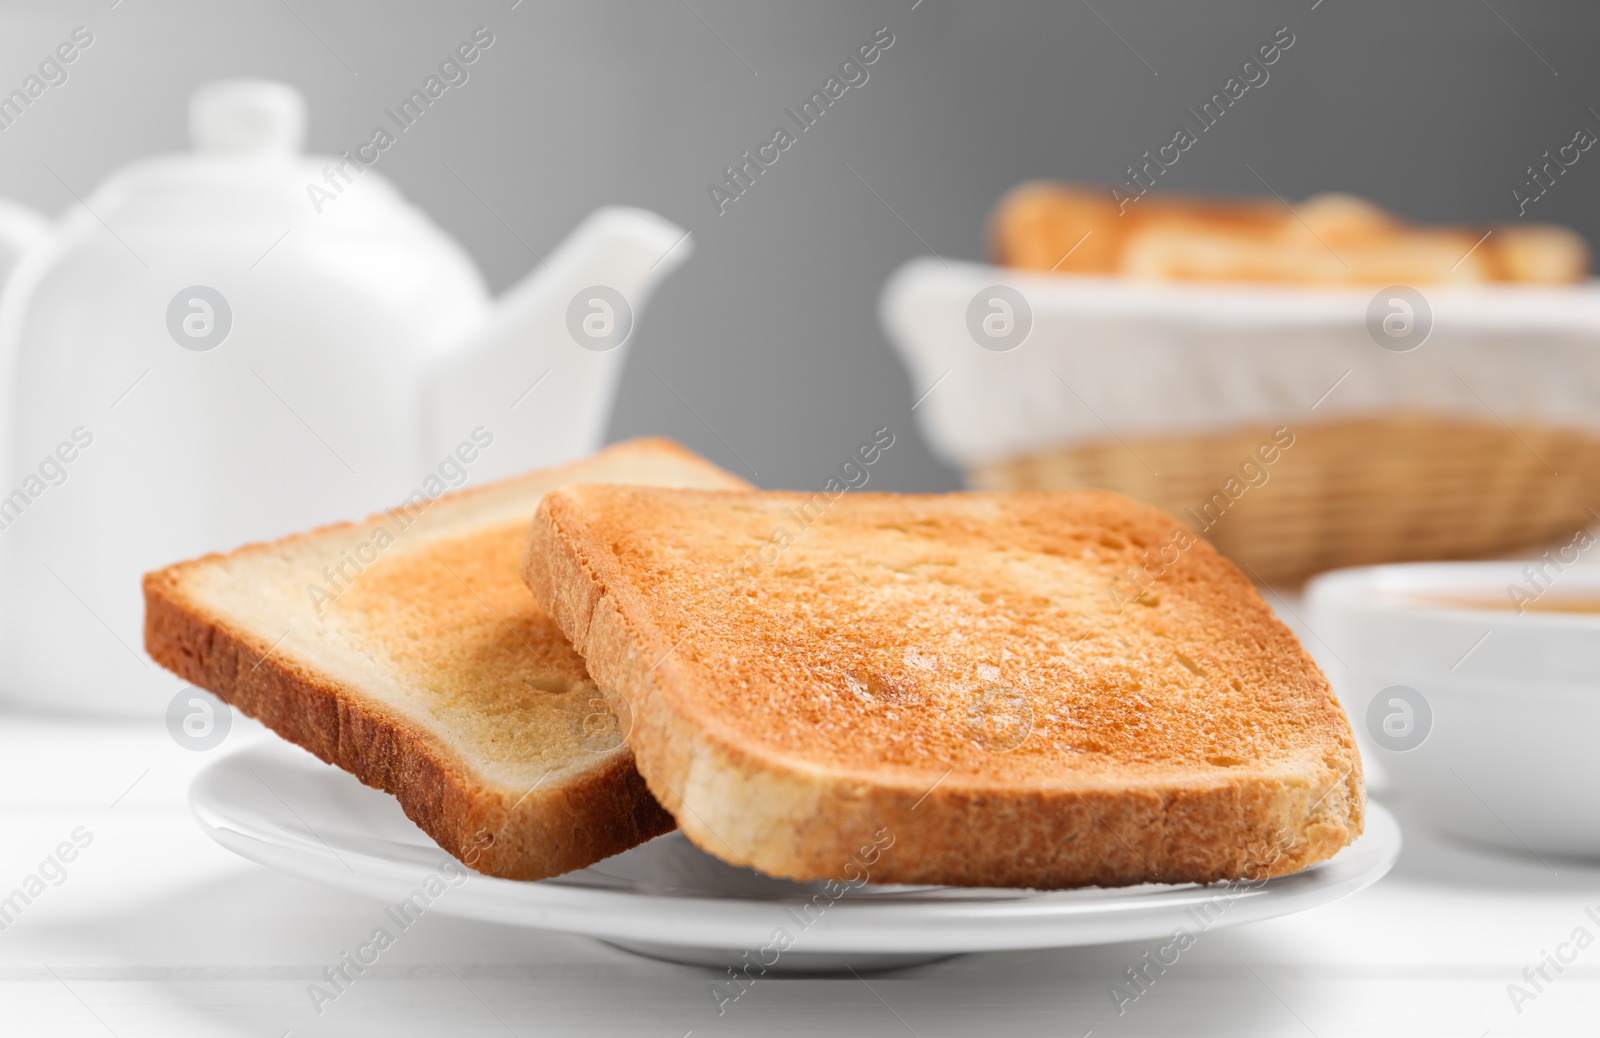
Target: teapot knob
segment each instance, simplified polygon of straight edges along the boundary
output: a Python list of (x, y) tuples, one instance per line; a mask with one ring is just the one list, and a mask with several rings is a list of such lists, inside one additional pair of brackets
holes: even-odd
[(305, 102), (301, 93), (289, 85), (273, 81), (237, 79), (216, 81), (200, 86), (191, 97), (189, 118), (191, 142), (197, 151), (216, 154), (253, 155), (288, 155), (302, 150), (305, 133)]

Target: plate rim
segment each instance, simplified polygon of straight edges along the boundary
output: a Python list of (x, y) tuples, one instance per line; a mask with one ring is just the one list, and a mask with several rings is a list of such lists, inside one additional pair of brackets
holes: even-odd
[[(1219, 884), (1148, 885), (1054, 891), (975, 888), (973, 898), (833, 899), (801, 933), (794, 948), (809, 953), (950, 952), (1029, 949), (1116, 943), (1169, 935), (1199, 905), (1225, 900), (1227, 909), (1202, 929), (1208, 930), (1292, 914), (1348, 897), (1380, 880), (1397, 862), (1404, 842), (1398, 821), (1381, 805), (1368, 801), (1365, 833), (1335, 856), (1299, 872), (1233, 891)], [(427, 907), (441, 915), (617, 941), (642, 941), (705, 949), (766, 946), (778, 928), (799, 918), (784, 911), (808, 902), (803, 898), (678, 895), (580, 886), (560, 880), (518, 881), (483, 875), (462, 867), (469, 878)], [(258, 766), (304, 768), (313, 760), (326, 769), (317, 779), (359, 781), (347, 773), (288, 743), (266, 742), (244, 747), (205, 765), (190, 782), (188, 801), (199, 828), (223, 847), (258, 864), (336, 889), (391, 903), (455, 860), (438, 846), (416, 847), (438, 856), (432, 861), (383, 855), (347, 845), (335, 850), (320, 834), (298, 835), (249, 823), (250, 808), (218, 795), (220, 782)], [(1092, 899), (1081, 896), (1086, 889), (1104, 893)], [(380, 790), (370, 789), (372, 797), (390, 797)]]

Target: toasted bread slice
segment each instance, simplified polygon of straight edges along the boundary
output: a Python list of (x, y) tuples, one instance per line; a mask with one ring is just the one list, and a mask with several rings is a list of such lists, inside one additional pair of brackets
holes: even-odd
[(584, 656), (591, 674), (631, 726), (627, 736), (647, 785), (695, 844), (722, 859), (788, 878), (993, 886), (1058, 887), (1253, 878), (1287, 874), (1330, 856), (1361, 832), (1365, 802), (1361, 762), (1346, 718), (1320, 670), (1235, 567), (1160, 511), (1105, 491), (924, 496), (714, 492), (576, 485), (548, 494), (535, 518), (524, 573), (531, 589)]
[(1360, 197), (1344, 194), (1320, 194), (1292, 208), (1275, 199), (1246, 200), (1159, 194), (1115, 204), (1108, 189), (1033, 181), (1016, 187), (1001, 200), (991, 219), (991, 250), (998, 263), (1016, 268), (1070, 274), (1111, 275), (1158, 281), (1186, 280), (1272, 282), (1313, 285), (1428, 284), (1507, 282), (1538, 284), (1576, 284), (1589, 277), (1589, 249), (1577, 233), (1557, 225), (1521, 223), (1490, 228), (1413, 226)]
[(173, 566), (145, 576), (146, 648), (157, 661), (325, 760), (396, 796), (407, 814), (446, 850), (485, 874), (536, 880), (585, 866), (671, 829), (672, 821), (641, 783), (612, 717), (573, 649), (517, 578), (529, 520), (543, 493), (574, 480), (739, 488), (744, 482), (667, 440), (642, 440), (615, 446), (590, 459), (414, 504), (372, 517)]

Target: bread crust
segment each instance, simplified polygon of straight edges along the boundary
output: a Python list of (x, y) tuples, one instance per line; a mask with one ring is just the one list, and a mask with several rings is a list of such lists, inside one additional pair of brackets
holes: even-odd
[[(596, 528), (592, 504), (607, 488), (578, 487), (547, 496), (534, 520), (523, 578), (586, 660), (590, 675), (632, 720), (628, 738), (648, 786), (697, 846), (729, 862), (797, 880), (857, 880), (865, 863), (872, 882), (1045, 888), (1271, 877), (1294, 872), (1334, 854), (1361, 832), (1365, 805), (1360, 759), (1344, 715), (1322, 675), (1234, 567), (1200, 541), (1196, 565), (1233, 596), (1249, 595), (1274, 627), (1256, 632), (1293, 654), (1288, 664), (1304, 675), (1315, 706), (1307, 724), (1318, 733), (1316, 745), (1302, 758), (1248, 770), (1108, 774), (1059, 782), (1010, 783), (973, 771), (909, 775), (864, 767), (842, 768), (774, 752), (709, 716), (695, 697), (696, 682), (707, 678), (679, 655), (652, 618), (651, 605), (608, 549), (615, 530)], [(1168, 517), (1115, 495), (1092, 491), (1018, 497), (1069, 499), (1096, 495), (1155, 532), (1177, 528)]]
[[(270, 543), (249, 545), (228, 554), (213, 554), (145, 575), (145, 646), (153, 659), (183, 679), (205, 689), (326, 762), (346, 770), (366, 784), (395, 795), (408, 817), (450, 854), (484, 874), (528, 881), (582, 868), (673, 829), (673, 818), (651, 797), (625, 745), (587, 759), (529, 790), (509, 789), (487, 781), (435, 732), (346, 682), (275, 648), (270, 637), (238, 625), (197, 601), (188, 580), (207, 565), (304, 543), (379, 521), (391, 512), (361, 522), (335, 524)], [(627, 452), (662, 455), (700, 467), (709, 481), (735, 486), (743, 483), (668, 440), (643, 440), (617, 445), (601, 456)], [(501, 483), (450, 494), (457, 503), (497, 491)], [(584, 473), (586, 461), (534, 476), (558, 479), (563, 472)]]

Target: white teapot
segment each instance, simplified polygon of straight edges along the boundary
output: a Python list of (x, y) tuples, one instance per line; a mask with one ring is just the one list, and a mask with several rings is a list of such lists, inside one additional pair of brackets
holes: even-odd
[(655, 284), (690, 254), (687, 232), (642, 209), (596, 211), (530, 275), (492, 303), (469, 257), (374, 170), (378, 149), (333, 158), (302, 155), (303, 101), (292, 88), (268, 82), (228, 81), (201, 87), (191, 104), (192, 153), (152, 158), (115, 173), (24, 255), (0, 297), (0, 696), (53, 708), (159, 713), (182, 686), (142, 652), (141, 573), (176, 560), (371, 512), (403, 500), (580, 456), (599, 446), (632, 326)]
[(4, 199), (0, 199), (0, 288), (4, 285), (10, 274), (23, 255), (43, 242), (48, 235), (48, 221), (32, 210)]

